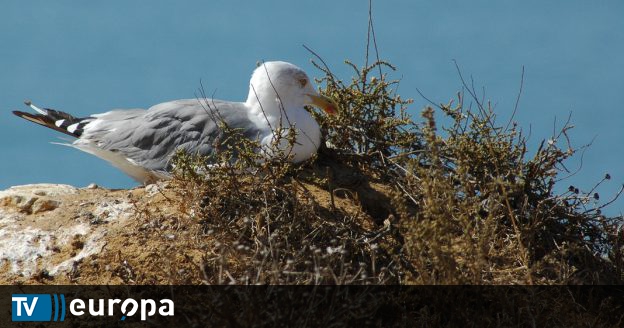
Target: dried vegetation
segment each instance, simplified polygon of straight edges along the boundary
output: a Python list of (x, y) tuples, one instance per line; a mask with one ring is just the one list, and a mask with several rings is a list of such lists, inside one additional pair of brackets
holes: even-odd
[[(563, 163), (576, 153), (568, 141), (569, 124), (530, 155), (526, 138), (515, 124), (498, 125), (492, 107), (476, 96), (476, 92), (466, 84), (453, 101), (422, 110), (422, 120), (416, 121), (406, 112), (410, 102), (394, 92), (398, 81), (390, 80), (386, 72), (394, 72), (392, 64), (378, 60), (361, 68), (347, 61), (355, 76), (348, 82), (340, 81), (319, 57), (314, 63), (325, 75), (317, 81), (324, 86), (320, 92), (336, 100), (341, 109), (338, 115), (330, 117), (314, 113), (321, 124), (326, 140), (316, 159), (302, 166), (288, 164), (288, 154), (282, 154), (270, 162), (259, 162), (254, 141), (230, 142), (211, 158), (196, 158), (183, 154), (177, 157), (176, 177), (171, 185), (175, 201), (186, 226), (195, 227), (190, 247), (201, 250), (200, 274), (187, 280), (202, 283), (271, 284), (509, 284), (622, 283), (622, 217), (605, 217), (601, 211), (610, 201), (601, 203), (593, 190), (581, 192), (574, 186), (561, 195), (555, 191), (560, 175), (567, 174)], [(449, 126), (439, 126), (435, 116), (445, 116)], [(237, 141), (236, 130), (224, 134)], [(223, 164), (209, 167), (206, 162)]]

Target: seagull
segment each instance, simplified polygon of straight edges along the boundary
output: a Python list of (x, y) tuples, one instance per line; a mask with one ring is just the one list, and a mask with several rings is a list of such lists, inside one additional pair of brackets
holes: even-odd
[[(219, 146), (219, 140), (225, 139), (223, 125), (240, 132), (240, 136), (258, 141), (263, 158), (269, 159), (279, 152), (290, 154), (292, 162), (299, 163), (311, 158), (320, 146), (321, 132), (318, 124), (305, 107), (311, 105), (322, 109), (329, 115), (335, 114), (338, 108), (333, 100), (318, 93), (305, 72), (293, 64), (281, 61), (263, 62), (255, 69), (250, 79), (248, 96), (246, 102), (234, 102), (203, 98), (175, 100), (158, 104), (147, 109), (119, 109), (80, 118), (58, 110), (37, 107), (29, 101), (24, 102), (37, 113), (12, 111), (17, 116), (76, 138), (72, 143), (62, 143), (98, 157), (110, 163), (140, 183), (147, 184), (171, 177), (172, 157), (179, 150), (198, 155), (211, 155)], [(285, 138), (289, 133), (294, 128), (294, 142)]]

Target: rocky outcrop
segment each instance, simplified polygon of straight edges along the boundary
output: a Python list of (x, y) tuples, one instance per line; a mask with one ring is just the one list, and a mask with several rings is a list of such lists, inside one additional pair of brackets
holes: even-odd
[(31, 279), (44, 279), (56, 276), (71, 275), (76, 265), (84, 259), (100, 252), (107, 243), (106, 237), (128, 223), (128, 219), (133, 215), (133, 196), (141, 196), (145, 194), (143, 188), (119, 191), (103, 189), (93, 185), (86, 188), (78, 188), (67, 185), (49, 184), (36, 184), (12, 187), (0, 192), (0, 281), (4, 283), (13, 283)]

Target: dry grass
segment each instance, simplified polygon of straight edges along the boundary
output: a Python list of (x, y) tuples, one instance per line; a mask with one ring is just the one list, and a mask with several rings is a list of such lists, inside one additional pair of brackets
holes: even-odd
[[(335, 99), (342, 109), (334, 118), (315, 114), (322, 126), (328, 146), (321, 149), (317, 158), (303, 167), (291, 166), (286, 153), (271, 162), (259, 162), (254, 141), (230, 142), (211, 158), (194, 158), (181, 153), (176, 159), (177, 172), (172, 187), (175, 201), (186, 225), (194, 225), (194, 248), (201, 253), (200, 282), (223, 284), (508, 284), (622, 283), (622, 217), (608, 218), (601, 214), (602, 207), (592, 192), (583, 194), (573, 187), (564, 194), (555, 194), (557, 177), (564, 172), (562, 164), (577, 152), (569, 147), (567, 125), (529, 157), (526, 139), (515, 125), (498, 126), (492, 108), (480, 101), (469, 88), (458, 94), (455, 102), (422, 110), (422, 123), (414, 121), (406, 112), (410, 101), (402, 99), (393, 89), (398, 81), (389, 81), (383, 71), (394, 71), (390, 64), (379, 61), (360, 69), (347, 61), (356, 73), (349, 83), (341, 82), (325, 65), (317, 65), (326, 75), (318, 81), (326, 86), (320, 92)], [(438, 127), (435, 115), (450, 117), (451, 126)], [(223, 127), (232, 140), (238, 140), (235, 132)], [(466, 108), (466, 96), (474, 109)], [(208, 162), (222, 165), (208, 166)]]

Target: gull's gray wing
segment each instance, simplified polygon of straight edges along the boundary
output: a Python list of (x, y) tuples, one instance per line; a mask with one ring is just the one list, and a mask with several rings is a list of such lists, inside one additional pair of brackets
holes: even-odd
[(94, 146), (100, 149), (123, 155), (132, 163), (151, 171), (169, 171), (169, 160), (179, 148), (192, 154), (207, 155), (212, 153), (218, 142), (224, 138), (223, 129), (219, 128), (219, 122), (224, 122), (229, 128), (236, 129), (240, 135), (250, 139), (257, 139), (262, 132), (260, 128), (248, 118), (247, 111), (243, 103), (227, 102), (215, 100), (186, 99), (168, 102), (156, 105), (149, 109), (117, 110), (93, 116), (95, 119), (86, 125), (80, 139), (75, 142), (75, 146)]

